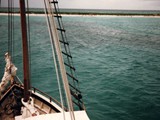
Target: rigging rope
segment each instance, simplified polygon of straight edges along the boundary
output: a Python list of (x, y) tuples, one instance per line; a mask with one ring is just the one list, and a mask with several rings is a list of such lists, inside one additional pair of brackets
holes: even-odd
[(14, 0), (8, 0), (8, 50), (9, 54), (12, 56), (12, 62), (14, 58), (14, 56), (13, 58), (14, 54), (14, 13), (13, 15), (14, 9)]
[[(79, 88), (79, 84), (77, 80), (76, 82), (74, 78), (78, 78), (77, 77), (74, 66), (73, 62), (72, 57), (66, 56), (67, 57), (68, 65), (66, 66), (68, 66), (70, 70), (71, 76), (69, 74), (69, 76), (72, 80), (73, 86)], [(58, 16), (62, 16), (58, 14), (60, 13), (60, 12), (58, 4), (55, 4), (54, 2), (54, 6), (55, 14), (56, 14), (59, 28), (63, 30), (64, 30), (64, 26), (62, 21), (62, 17), (58, 17)], [(64, 43), (68, 43), (67, 37), (66, 36), (65, 31), (60, 31), (61, 37), (63, 38), (61, 38)], [(63, 44), (65, 52), (69, 55), (71, 56), (71, 53), (69, 48), (69, 44)], [(77, 94), (79, 92), (75, 89), (74, 89)]]
[(10, 52), (10, 1), (8, 0), (8, 51), (10, 54), (9, 50)]
[[(80, 94), (82, 93), (78, 90), (74, 88), (78, 88), (79, 90), (79, 84), (78, 80), (75, 80), (75, 78), (77, 78), (76, 72), (75, 71), (74, 64), (71, 56), (70, 58), (68, 55), (72, 56), (71, 55), (71, 53), (69, 48), (69, 44), (64, 44), (67, 43), (68, 43), (67, 37), (65, 33), (65, 31), (63, 31), (62, 30), (64, 30), (64, 25), (62, 19), (63, 18), (59, 16), (62, 16), (59, 14), (60, 12), (58, 4), (57, 4), (54, 2), (53, 1), (54, 7), (54, 11), (57, 17), (57, 20), (59, 28), (61, 29), (61, 31), (59, 31), (61, 36), (61, 38), (63, 42), (60, 44), (63, 44), (65, 52), (67, 55), (66, 55), (68, 64), (66, 62), (65, 64), (68, 68), (69, 66), (70, 72), (70, 74), (68, 74), (68, 77), (72, 79), (72, 83), (71, 85), (71, 80), (69, 84), (72, 89), (70, 90), (74, 92), (70, 92), (72, 93), (74, 99), (75, 97), (73, 94)], [(83, 108), (85, 109), (83, 104), (83, 100), (82, 102), (79, 100), (81, 99), (82, 101), (82, 97), (79, 99), (78, 100), (78, 104), (80, 105), (78, 105), (80, 109), (84, 109)]]
[(13, 20), (12, 25), (12, 60), (14, 63), (14, 0), (12, 0), (12, 4), (11, 2), (12, 6), (11, 4), (12, 8), (12, 22)]
[[(62, 55), (60, 46), (59, 39), (56, 26), (54, 18), (53, 13), (50, 2), (50, 0), (47, 1), (49, 2), (46, 2), (48, 7), (47, 8), (49, 9), (47, 9), (49, 13), (49, 20), (51, 28), (50, 27), (51, 31), (50, 31), (53, 37), (52, 41), (54, 44), (55, 49), (57, 54), (57, 58), (59, 63), (58, 62), (59, 68), (59, 72), (60, 70), (62, 80), (64, 87), (66, 95), (68, 107), (69, 109), (71, 120), (75, 120), (75, 118), (73, 110), (73, 105), (71, 95), (69, 86), (67, 77), (65, 68)], [(54, 0), (53, 1), (54, 3)]]
[(61, 102), (62, 106), (62, 111), (63, 109), (62, 113), (63, 111), (63, 116), (64, 120), (65, 120), (65, 115), (64, 112), (65, 114), (64, 110), (64, 106), (62, 92), (60, 81), (60, 76), (58, 70), (58, 66), (56, 60), (55, 53), (56, 55), (55, 50), (54, 44), (52, 38), (53, 40), (53, 36), (51, 32), (52, 32), (51, 25), (49, 21), (49, 15), (47, 11), (47, 5), (46, 0), (44, 0), (45, 8), (44, 9), (45, 13), (48, 26), (49, 31), (50, 39), (52, 50), (52, 54), (54, 61), (55, 68), (56, 72), (58, 85), (60, 97)]

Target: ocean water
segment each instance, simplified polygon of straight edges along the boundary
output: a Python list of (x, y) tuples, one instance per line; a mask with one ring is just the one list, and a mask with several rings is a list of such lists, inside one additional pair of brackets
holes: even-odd
[[(71, 51), (79, 80), (80, 80), (80, 87), (83, 94), (83, 99), (89, 116), (91, 120), (160, 120), (160, 18), (134, 17), (109, 17), (73, 16), (64, 16), (63, 19), (65, 27), (67, 31), (67, 37), (70, 44)], [(48, 39), (48, 34), (44, 16), (30, 16), (31, 34), (30, 32), (31, 39), (30, 44), (31, 52), (31, 69), (32, 85), (37, 87), (48, 93), (57, 97), (58, 99), (58, 94), (55, 94), (58, 90), (56, 86), (55, 76), (53, 68), (53, 63), (50, 42)], [(8, 48), (8, 37), (7, 33), (8, 29), (7, 24), (7, 16), (0, 16), (0, 77), (2, 77), (5, 64), (3, 57)], [(22, 60), (21, 58), (22, 54), (20, 50), (21, 48), (21, 40), (19, 22), (19, 18), (18, 16), (14, 18), (15, 24), (14, 38), (15, 40), (14, 45), (13, 60), (18, 69), (18, 75), (22, 80)]]

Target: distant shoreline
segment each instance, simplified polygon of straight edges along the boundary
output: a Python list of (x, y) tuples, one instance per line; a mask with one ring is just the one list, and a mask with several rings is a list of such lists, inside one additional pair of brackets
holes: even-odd
[[(63, 16), (65, 15), (66, 16), (130, 16), (128, 17), (133, 16), (131, 17), (137, 16), (158, 17), (160, 16), (160, 10), (118, 10), (102, 9), (70, 9), (60, 8), (58, 12)], [(28, 13), (32, 15), (33, 14), (39, 15), (40, 16), (44, 14), (45, 14), (44, 9), (40, 8), (30, 8), (28, 12)], [(0, 11), (0, 13), (8, 13), (8, 8), (2, 8)], [(19, 8), (14, 8), (13, 12), (15, 13), (13, 14), (19, 14), (20, 12)]]
[[(107, 13), (103, 14), (99, 14), (95, 13), (96, 14), (92, 13), (85, 13), (87, 14), (82, 13), (78, 14), (80, 13), (59, 13), (63, 16), (74, 16), (72, 17), (76, 16), (74, 17), (79, 16), (85, 16), (100, 17), (147, 17), (160, 18), (160, 14), (155, 15), (151, 14), (105, 14)], [(45, 16), (45, 14), (43, 13), (29, 13), (30, 16)], [(0, 15), (8, 15), (8, 13), (4, 12), (0, 12)], [(17, 13), (14, 13), (15, 16), (19, 16), (21, 14)]]

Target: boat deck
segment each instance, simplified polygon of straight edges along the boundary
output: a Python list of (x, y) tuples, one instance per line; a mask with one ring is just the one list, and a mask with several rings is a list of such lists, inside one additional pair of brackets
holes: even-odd
[[(70, 113), (68, 112), (64, 112), (66, 113), (59, 113), (49, 114), (45, 114), (37, 116), (27, 118), (24, 120), (64, 120), (64, 116), (65, 116), (65, 120), (71, 120)], [(74, 111), (74, 114), (75, 120), (89, 120), (88, 115), (87, 117), (86, 111)], [(16, 117), (16, 120), (22, 120), (22, 118), (23, 117), (20, 116)]]
[[(23, 87), (17, 84), (14, 84), (5, 92), (3, 97), (0, 100), (0, 120), (15, 120), (15, 116), (18, 116), (22, 114), (21, 111), (21, 107), (23, 107), (24, 106), (21, 101), (23, 97)], [(54, 103), (49, 99), (40, 94), (33, 91), (32, 95), (31, 93), (32, 100), (33, 98), (34, 107), (38, 112), (41, 115), (55, 113), (59, 113), (60, 111), (57, 104)]]
[(18, 96), (17, 97), (13, 91), (12, 90), (14, 89), (10, 88), (12, 89), (9, 89), (8, 93), (6, 94), (5, 98), (2, 102), (0, 106), (0, 120), (14, 120), (14, 116), (16, 115), (20, 115), (21, 113), (21, 109), (22, 105), (21, 102), (21, 98), (20, 98), (22, 94), (20, 92)]

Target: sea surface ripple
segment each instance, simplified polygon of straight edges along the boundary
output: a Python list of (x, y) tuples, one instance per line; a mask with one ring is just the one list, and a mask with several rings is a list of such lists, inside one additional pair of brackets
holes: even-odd
[[(109, 17), (75, 16), (64, 16), (63, 19), (65, 28), (67, 31), (67, 37), (70, 44), (71, 51), (78, 78), (80, 81), (80, 87), (84, 97), (83, 97), (88, 114), (91, 120), (160, 120), (160, 44), (160, 18), (134, 17)], [(46, 41), (48, 34), (44, 16), (31, 16), (31, 46), (32, 84), (50, 94), (53, 95), (52, 91), (58, 91), (56, 86), (57, 82), (53, 81), (54, 77), (53, 63), (51, 50), (50, 41)], [(7, 43), (8, 39), (7, 34), (7, 16), (0, 16), (0, 77), (2, 77), (5, 63), (3, 58), (4, 54), (7, 50)], [(21, 60), (22, 53), (20, 52), (21, 46), (20, 27), (18, 27), (20, 21), (18, 15), (15, 19), (15, 33), (14, 62), (18, 69), (18, 74), (22, 80), (22, 58)]]

